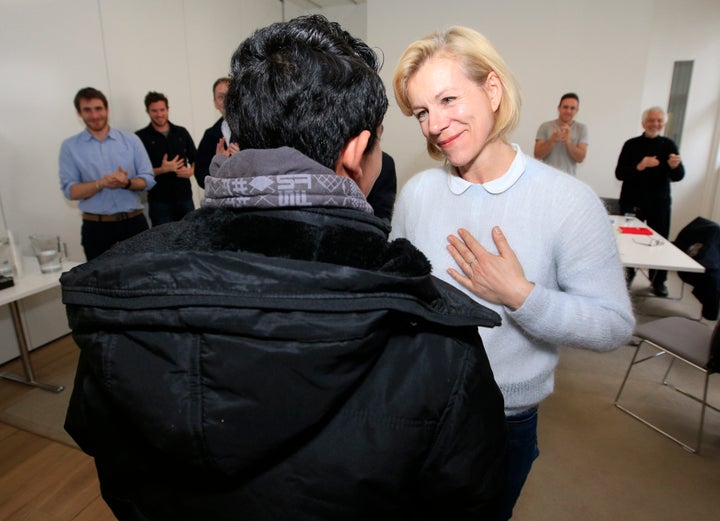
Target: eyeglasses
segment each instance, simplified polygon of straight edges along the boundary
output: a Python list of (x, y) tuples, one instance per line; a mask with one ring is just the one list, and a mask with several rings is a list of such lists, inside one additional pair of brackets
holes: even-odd
[(646, 240), (636, 239), (638, 238), (633, 238), (634, 243), (646, 246), (659, 246), (664, 244), (666, 240), (655, 238), (651, 238)]

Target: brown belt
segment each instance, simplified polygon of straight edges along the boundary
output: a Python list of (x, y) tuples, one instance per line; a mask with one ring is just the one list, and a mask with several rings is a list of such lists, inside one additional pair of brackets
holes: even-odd
[(82, 217), (85, 220), (97, 222), (115, 222), (122, 221), (133, 218), (143, 213), (143, 209), (141, 209), (130, 212), (126, 212), (104, 215), (106, 214), (96, 214), (83, 212)]

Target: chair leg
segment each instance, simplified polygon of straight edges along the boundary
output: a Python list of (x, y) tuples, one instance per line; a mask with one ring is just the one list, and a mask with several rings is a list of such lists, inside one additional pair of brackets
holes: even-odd
[(627, 381), (630, 373), (632, 369), (636, 362), (637, 357), (639, 353), (640, 348), (643, 342), (641, 340), (635, 347), (635, 352), (626, 372), (623, 380), (619, 390), (615, 398), (614, 403), (617, 407), (621, 407), (618, 404), (619, 399)]
[(708, 371), (705, 375), (704, 387), (703, 394), (702, 405), (701, 403), (700, 423), (697, 438), (697, 448), (696, 453), (699, 454), (701, 449), (702, 439), (704, 431), (704, 424), (706, 409), (708, 406), (707, 398), (708, 400), (708, 393), (710, 372)]
[(708, 407), (716, 411), (720, 412), (720, 410), (707, 403), (710, 372), (705, 371), (705, 378), (702, 399), (679, 389), (668, 382), (668, 377), (675, 360), (674, 355), (662, 380), (662, 385), (665, 385), (693, 400), (700, 403), (701, 407), (699, 426), (697, 434), (695, 447), (691, 446), (651, 423), (625, 407), (619, 403), (621, 395), (628, 380), (630, 372), (635, 365), (660, 355), (666, 354), (664, 351), (639, 359), (640, 349), (644, 341), (640, 341), (637, 345), (634, 353), (614, 402), (616, 407), (652, 429), (680, 445), (689, 452), (699, 454), (701, 448), (704, 429), (705, 412)]
[(631, 371), (634, 366), (650, 359), (665, 355), (666, 353), (660, 350), (653, 354), (645, 357), (641, 359), (638, 359), (642, 345), (646, 340), (641, 340), (634, 344), (629, 344), (635, 346), (635, 351), (632, 359), (625, 374), (623, 381), (619, 390), (616, 396), (614, 403), (617, 405), (617, 403), (628, 379)]
[(666, 372), (662, 380), (663, 385), (668, 385), (668, 377), (675, 361), (675, 357), (671, 357), (670, 363)]

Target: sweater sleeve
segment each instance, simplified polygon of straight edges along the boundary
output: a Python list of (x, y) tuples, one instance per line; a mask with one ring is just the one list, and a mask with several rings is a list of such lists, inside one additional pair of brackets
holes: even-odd
[(638, 173), (637, 172), (636, 166), (641, 158), (636, 161), (635, 155), (632, 153), (631, 140), (624, 143), (619, 156), (615, 171), (615, 175), (616, 179), (623, 181)]
[[(645, 139), (641, 137), (628, 140), (624, 145), (619, 156), (615, 171), (616, 178), (621, 181), (631, 180), (640, 176), (649, 179), (653, 179), (652, 183), (665, 182), (666, 179), (673, 182), (683, 179), (685, 173), (683, 163), (673, 170), (667, 163), (669, 155), (679, 153), (677, 147), (673, 141), (664, 137), (659, 137), (652, 140)], [(646, 155), (658, 157), (660, 164), (655, 167), (649, 167), (642, 171), (637, 171), (637, 166)]]
[[(672, 182), (676, 182), (682, 180), (685, 174), (684, 166), (682, 162), (674, 169), (670, 168), (666, 161), (664, 163), (664, 167), (669, 180)], [(668, 157), (670, 153), (671, 154), (680, 154), (676, 145), (671, 139), (667, 139)]]
[(557, 274), (555, 283), (543, 285), (537, 283), (523, 305), (515, 311), (508, 311), (507, 316), (531, 337), (551, 345), (566, 345), (600, 351), (615, 349), (625, 344), (632, 334), (635, 322), (619, 256), (607, 214), (598, 198), (587, 188), (562, 201), (572, 207), (563, 221), (555, 225), (555, 236), (554, 259), (545, 262), (554, 262)]
[(197, 150), (195, 146), (194, 142), (191, 136), (187, 130), (183, 129), (183, 133), (185, 142), (186, 152), (186, 158), (188, 163), (192, 164), (196, 163)]
[(197, 148), (195, 156), (195, 162), (194, 175), (199, 186), (204, 189), (205, 187), (205, 178), (209, 173), (209, 167), (212, 159), (216, 151), (217, 143), (213, 138), (212, 132), (208, 128), (205, 132)]

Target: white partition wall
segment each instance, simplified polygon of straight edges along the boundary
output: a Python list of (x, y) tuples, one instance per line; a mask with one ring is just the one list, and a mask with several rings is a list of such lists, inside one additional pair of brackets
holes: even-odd
[[(557, 117), (556, 107), (562, 94), (571, 91), (579, 93), (580, 107), (577, 119), (589, 126), (589, 146), (586, 160), (578, 169), (578, 177), (589, 184), (600, 196), (618, 197), (621, 184), (613, 177), (618, 155), (625, 140), (642, 133), (640, 122), (642, 110), (654, 105), (667, 106), (674, 62), (678, 60), (695, 60), (681, 148), (687, 179), (673, 185), (673, 236), (697, 215), (711, 216), (720, 202), (707, 194), (720, 193), (716, 180), (720, 166), (717, 123), (720, 104), (720, 3), (715, 0), (689, 0), (681, 4), (671, 0), (606, 1), (582, 0), (517, 1), (509, 2), (454, 0), (368, 0), (368, 43), (384, 50), (385, 66), (382, 75), (389, 90), (394, 69), (401, 54), (409, 43), (437, 29), (456, 24), (469, 26), (488, 36), (498, 48), (519, 80), (524, 100), (520, 124), (512, 138), (527, 153), (532, 154), (535, 134), (540, 123)], [(416, 172), (434, 164), (428, 157), (416, 122), (401, 115), (391, 94), (391, 108), (386, 119), (382, 147), (395, 157), (400, 184)]]

